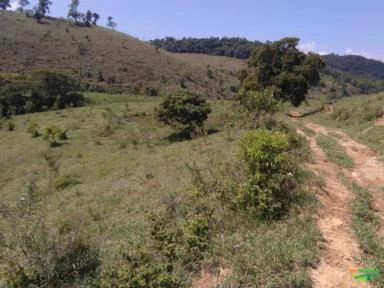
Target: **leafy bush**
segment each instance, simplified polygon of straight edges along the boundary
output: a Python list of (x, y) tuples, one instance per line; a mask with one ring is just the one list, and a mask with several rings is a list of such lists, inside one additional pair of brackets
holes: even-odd
[(379, 118), (383, 117), (384, 113), (384, 109), (382, 107), (378, 107), (375, 105), (370, 105), (370, 103), (365, 103), (367, 104), (363, 105), (360, 115), (361, 120), (366, 121), (373, 121)]
[(276, 124), (276, 122), (273, 116), (278, 111), (280, 102), (275, 98), (271, 89), (267, 89), (259, 91), (248, 91), (244, 93), (239, 93), (237, 99), (242, 109), (240, 113), (244, 114), (245, 119), (243, 121), (247, 128), (258, 128), (263, 126), (271, 130)]
[(146, 95), (151, 96), (158, 96), (159, 94), (159, 92), (157, 88), (151, 87), (147, 87), (146, 90)]
[(208, 118), (208, 114), (211, 112), (210, 105), (206, 101), (198, 95), (186, 92), (182, 93), (178, 93), (170, 95), (165, 99), (155, 111), (156, 118), (161, 122), (175, 127), (180, 130), (180, 133), (185, 137), (190, 138), (197, 134), (197, 129), (203, 129), (204, 121)]
[(134, 254), (124, 254), (123, 259), (118, 267), (107, 267), (102, 273), (99, 279), (96, 280), (92, 287), (103, 288), (107, 288), (111, 287), (120, 288), (130, 287), (137, 288), (180, 288), (181, 286), (179, 282), (172, 274), (172, 265), (168, 264), (167, 261), (159, 261), (153, 257), (153, 255), (140, 251)]
[(53, 182), (53, 186), (58, 190), (63, 190), (67, 188), (81, 183), (74, 175), (64, 175), (57, 177)]
[(33, 122), (28, 126), (27, 131), (27, 132), (31, 134), (33, 138), (36, 138), (40, 136), (40, 132), (38, 130), (38, 124), (35, 122)]
[(264, 89), (266, 90), (256, 91), (250, 90), (245, 93), (238, 96), (238, 101), (247, 111), (258, 114), (269, 114), (274, 115), (278, 111), (279, 105), (279, 101), (275, 98), (271, 89)]
[(352, 110), (342, 107), (336, 107), (332, 113), (331, 116), (332, 119), (340, 121), (344, 121), (348, 120), (352, 118), (354, 114)]
[(247, 132), (240, 143), (240, 154), (241, 158), (246, 164), (248, 174), (246, 182), (240, 186), (237, 196), (237, 204), (246, 209), (254, 209), (259, 218), (274, 218), (282, 216), (287, 210), (292, 200), (292, 194), (295, 188), (294, 169), (289, 152), (290, 144), (287, 136), (280, 132), (269, 131), (264, 129)]
[(15, 122), (11, 119), (7, 121), (7, 127), (8, 131), (14, 131), (16, 127)]
[(60, 141), (64, 141), (64, 140), (68, 139), (67, 132), (67, 130), (62, 130), (58, 127), (54, 125), (52, 125), (46, 127), (44, 132), (43, 135), (43, 139), (47, 141), (48, 142), (50, 147), (55, 147), (60, 145)]
[(340, 107), (336, 107), (330, 117), (335, 120), (342, 121), (353, 120), (357, 120), (365, 122), (373, 121), (384, 116), (384, 108), (377, 105), (368, 101), (362, 105), (359, 109), (353, 108)]
[(211, 238), (214, 221), (213, 222), (212, 211), (206, 207), (199, 206), (201, 207), (197, 210), (185, 211), (179, 221), (175, 220), (175, 211), (168, 211), (161, 215), (155, 215), (151, 217), (152, 229), (152, 237), (155, 241), (156, 247), (160, 253), (169, 259), (169, 261), (180, 261), (186, 266), (191, 268), (201, 260), (203, 259), (204, 252), (208, 250)]
[(5, 275), (6, 287), (13, 288), (48, 287), (73, 287), (73, 283), (93, 277), (100, 263), (99, 254), (98, 250), (91, 245), (80, 233), (81, 229), (73, 225), (69, 225), (63, 229), (53, 229), (47, 225), (37, 212), (41, 209), (39, 202), (40, 196), (36, 183), (36, 179), (34, 179), (28, 184), (25, 195), (21, 198), (19, 205), (14, 209), (10, 209), (6, 220), (10, 226), (5, 231), (0, 242), (2, 259), (6, 260), (6, 264), (7, 274)]

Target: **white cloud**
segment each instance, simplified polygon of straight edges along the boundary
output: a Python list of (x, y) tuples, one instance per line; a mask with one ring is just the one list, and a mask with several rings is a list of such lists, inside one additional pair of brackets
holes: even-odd
[(315, 50), (316, 44), (315, 42), (304, 42), (306, 43), (301, 43), (298, 45), (298, 49), (305, 53), (312, 52)]
[(353, 52), (352, 48), (347, 48), (345, 52), (345, 54), (353, 54)]
[[(303, 52), (306, 53), (313, 52), (318, 54), (323, 55), (329, 54), (330, 53), (324, 50), (317, 50), (317, 46), (316, 42), (312, 41), (313, 42), (307, 42), (301, 43), (298, 45), (298, 49)], [(323, 49), (326, 47), (322, 47)]]
[(13, 1), (9, 4), (11, 4), (10, 10), (14, 11), (15, 10), (18, 8), (19, 8), (19, 6), (18, 1), (14, 0), (16, 1)]

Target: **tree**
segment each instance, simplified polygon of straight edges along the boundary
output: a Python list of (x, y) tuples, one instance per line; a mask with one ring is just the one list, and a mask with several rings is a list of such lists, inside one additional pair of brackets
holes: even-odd
[(156, 117), (159, 121), (172, 126), (180, 130), (180, 135), (189, 138), (193, 137), (196, 133), (198, 128), (203, 129), (204, 121), (208, 118), (208, 114), (211, 112), (210, 105), (206, 101), (198, 95), (187, 92), (181, 92), (167, 96), (161, 104), (159, 108), (155, 109), (155, 113)]
[(0, 0), (0, 8), (4, 10), (6, 10), (6, 9), (11, 7), (10, 0)]
[(89, 10), (87, 10), (84, 16), (84, 21), (85, 25), (89, 27), (91, 25), (92, 19), (92, 15), (93, 15), (91, 11)]
[(261, 46), (256, 47), (253, 52), (248, 64), (249, 69), (245, 72), (241, 73), (241, 88), (239, 92), (240, 97), (251, 90), (259, 91), (267, 88), (271, 88), (275, 98), (285, 101), (290, 101), (294, 106), (298, 106), (304, 100), (310, 86), (318, 85), (320, 79), (320, 71), (325, 67), (325, 63), (319, 55), (311, 53), (307, 55), (296, 48), (299, 42), (299, 38), (285, 38), (275, 42), (269, 42)]
[(50, 8), (48, 7), (52, 5), (52, 2), (49, 0), (39, 0), (38, 3), (38, 5), (34, 7), (34, 15), (38, 22), (39, 21), (46, 15), (46, 13), (50, 13)]
[(113, 17), (112, 16), (108, 16), (107, 21), (107, 27), (112, 28), (110, 29), (115, 29), (117, 25), (113, 20)]
[(29, 5), (31, 3), (27, 0), (19, 0), (18, 3), (19, 7), (20, 5), (20, 10), (23, 11), (25, 7)]
[(78, 7), (80, 3), (80, 0), (72, 0), (71, 4), (68, 5), (69, 9), (67, 17), (72, 18), (77, 22), (80, 16), (78, 11)]
[(100, 19), (100, 15), (98, 13), (94, 12), (93, 11), (92, 18), (93, 18), (92, 23), (93, 25), (97, 25), (97, 21)]

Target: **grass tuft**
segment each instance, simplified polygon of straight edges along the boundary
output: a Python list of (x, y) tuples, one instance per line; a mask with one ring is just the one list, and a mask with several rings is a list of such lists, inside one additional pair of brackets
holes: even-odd
[(339, 166), (343, 168), (352, 168), (354, 165), (353, 161), (338, 142), (334, 139), (328, 136), (323, 135), (316, 137), (316, 141), (318, 144), (324, 151), (328, 159), (333, 162)]

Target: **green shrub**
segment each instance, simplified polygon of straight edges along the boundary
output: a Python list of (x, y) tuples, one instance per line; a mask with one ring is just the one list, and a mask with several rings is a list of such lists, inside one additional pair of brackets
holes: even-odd
[(74, 175), (64, 175), (57, 177), (53, 182), (53, 187), (58, 190), (63, 190), (69, 187), (74, 186), (81, 183)]
[(336, 107), (332, 113), (331, 116), (332, 119), (339, 121), (345, 121), (350, 119), (355, 116), (355, 113), (349, 109), (342, 107)]
[(259, 91), (253, 91), (251, 90), (245, 93), (240, 94), (237, 98), (239, 102), (247, 111), (255, 113), (259, 115), (264, 113), (273, 115), (278, 111), (279, 105), (279, 101), (275, 98), (271, 89), (266, 89)]
[(174, 213), (167, 213), (160, 215), (152, 216), (151, 220), (152, 226), (152, 237), (155, 241), (156, 247), (160, 253), (169, 259), (169, 261), (181, 261), (186, 267), (191, 268), (197, 264), (203, 259), (204, 253), (208, 249), (211, 240), (213, 225), (214, 223), (211, 210), (207, 208), (198, 209), (202, 211), (193, 211), (182, 216), (181, 220), (175, 220)]
[(373, 121), (384, 116), (384, 111), (382, 107), (378, 107), (375, 105), (369, 105), (369, 103), (368, 103), (364, 105), (363, 105), (362, 109), (359, 114), (360, 114), (360, 116), (361, 120), (366, 122), (369, 121)]
[(27, 131), (28, 133), (32, 135), (33, 138), (36, 138), (40, 136), (40, 132), (38, 130), (38, 124), (35, 122), (33, 122), (28, 126)]
[(270, 131), (263, 129), (248, 131), (240, 142), (240, 151), (241, 157), (245, 162), (248, 168), (250, 174), (254, 174), (258, 172), (265, 174), (270, 175), (276, 172), (285, 171), (290, 165), (289, 156), (288, 158), (289, 143), (288, 138), (284, 133)]
[(158, 96), (159, 94), (158, 89), (153, 87), (147, 87), (146, 90), (146, 95), (151, 96)]
[(278, 218), (285, 214), (292, 200), (296, 186), (296, 182), (294, 172), (295, 170), (289, 152), (290, 148), (290, 144), (287, 136), (280, 132), (269, 131), (264, 129), (247, 132), (240, 143), (240, 156), (246, 165), (248, 174), (247, 179), (238, 189), (236, 201), (237, 205), (245, 209), (250, 209), (255, 211), (257, 216), (263, 219)]
[(47, 141), (48, 142), (50, 147), (55, 147), (60, 145), (60, 141), (64, 141), (64, 140), (68, 139), (67, 134), (67, 130), (62, 130), (58, 127), (54, 125), (52, 125), (46, 127), (44, 132), (43, 135), (43, 139)]
[(273, 116), (278, 111), (280, 102), (275, 98), (271, 89), (266, 89), (259, 91), (249, 91), (245, 93), (238, 93), (237, 99), (242, 109), (241, 113), (243, 113), (245, 117), (243, 121), (246, 127), (252, 129), (261, 127), (265, 127), (270, 130), (276, 126), (276, 121)]
[(12, 243), (12, 249), (16, 250), (17, 255), (10, 259), (7, 276), (7, 287), (12, 288), (47, 287), (71, 287), (67, 285), (72, 283), (78, 279), (85, 278), (95, 273), (100, 263), (98, 252), (88, 243), (77, 235), (62, 235), (54, 234), (45, 226), (41, 225), (40, 227), (33, 227), (30, 235), (26, 234), (19, 238), (17, 243)]
[(196, 94), (192, 94), (188, 92), (184, 92), (182, 93), (178, 93), (167, 96), (157, 109), (155, 109), (155, 113), (156, 117), (159, 121), (177, 128), (184, 137), (190, 138), (197, 134), (199, 128), (203, 130), (204, 122), (208, 117), (208, 115), (211, 111), (210, 105), (203, 98)]
[(92, 287), (103, 288), (108, 288), (112, 287), (117, 288), (123, 288), (127, 287), (138, 288), (180, 288), (181, 284), (172, 274), (172, 265), (168, 264), (167, 261), (162, 261), (158, 259), (154, 259), (153, 255), (140, 251), (134, 254), (124, 254), (123, 259), (118, 267), (111, 266), (104, 269), (100, 278), (93, 282)]
[(11, 119), (7, 121), (7, 130), (10, 131), (14, 131), (16, 127), (16, 126), (13, 120)]
[(98, 250), (80, 233), (81, 228), (70, 224), (63, 229), (56, 229), (47, 225), (44, 220), (39, 215), (41, 208), (40, 204), (41, 195), (36, 184), (36, 177), (28, 185), (25, 193), (16, 208), (9, 210), (7, 220), (8, 228), (2, 227), (4, 232), (0, 242), (0, 253), (3, 260), (5, 260), (5, 268), (7, 272), (5, 276), (6, 287), (10, 288), (51, 287), (73, 287), (72, 283), (81, 281), (94, 276), (100, 264), (100, 259)]

